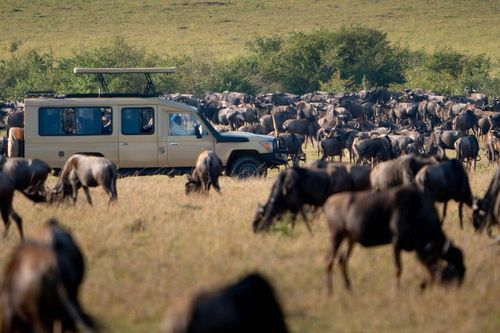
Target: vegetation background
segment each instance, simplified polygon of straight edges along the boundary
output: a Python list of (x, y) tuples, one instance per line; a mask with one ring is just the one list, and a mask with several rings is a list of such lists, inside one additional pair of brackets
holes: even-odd
[[(76, 66), (176, 66), (179, 72), (174, 77), (157, 79), (161, 91), (199, 94), (208, 91), (236, 90), (251, 93), (280, 90), (299, 94), (321, 89), (335, 92), (382, 86), (400, 90), (405, 87), (418, 87), (446, 94), (463, 94), (465, 87), (481, 90), (491, 96), (500, 94), (500, 0), (473, 1), (447, 0), (440, 1), (418, 0), (407, 2), (392, 0), (329, 1), (279, 0), (217, 1), (184, 0), (135, 2), (128, 0), (102, 1), (46, 1), (42, 2), (5, 0), (0, 3), (0, 17), (4, 23), (0, 27), (0, 98), (21, 98), (27, 90), (55, 90), (60, 93), (97, 91), (96, 81), (88, 77), (75, 78), (71, 69)], [(122, 80), (118, 79), (110, 84), (113, 89), (139, 90), (139, 81)]]

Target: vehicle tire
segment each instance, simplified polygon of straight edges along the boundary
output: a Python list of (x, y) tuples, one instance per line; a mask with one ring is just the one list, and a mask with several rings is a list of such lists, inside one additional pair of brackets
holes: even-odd
[(257, 177), (264, 176), (267, 171), (263, 164), (258, 158), (251, 156), (242, 156), (237, 159), (231, 166), (230, 175), (239, 179), (244, 179), (252, 177)]

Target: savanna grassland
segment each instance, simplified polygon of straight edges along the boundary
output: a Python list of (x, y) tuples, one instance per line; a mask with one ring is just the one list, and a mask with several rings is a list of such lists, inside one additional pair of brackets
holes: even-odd
[[(330, 243), (323, 215), (313, 221), (313, 235), (309, 234), (302, 222), (293, 230), (283, 223), (268, 235), (254, 235), (251, 230), (251, 223), (257, 203), (266, 200), (276, 174), (264, 179), (239, 181), (225, 177), (221, 179), (222, 197), (212, 192), (209, 197), (185, 197), (183, 177), (169, 178), (165, 176), (131, 177), (118, 180), (119, 199), (116, 205), (107, 208), (107, 198), (100, 188), (92, 190), (95, 206), (92, 210), (85, 202), (83, 192), (75, 209), (69, 204), (58, 206), (35, 205), (17, 194), (15, 200), (15, 207), (24, 219), (26, 234), (31, 236), (46, 218), (54, 216), (71, 229), (86, 255), (88, 271), (81, 292), (84, 306), (104, 324), (108, 332), (158, 332), (168, 310), (198, 290), (215, 287), (236, 280), (245, 273), (258, 270), (270, 278), (284, 307), (288, 323), (292, 332), (498, 332), (500, 325), (500, 247), (486, 236), (475, 234), (470, 222), (471, 210), (465, 208), (465, 230), (459, 229), (456, 203), (450, 204), (444, 229), (456, 244), (464, 250), (467, 273), (461, 289), (433, 287), (422, 294), (418, 285), (427, 274), (411, 252), (403, 254), (403, 272), (401, 290), (395, 291), (394, 270), (391, 246), (384, 246), (368, 250), (357, 245), (349, 262), (354, 291), (350, 293), (344, 289), (337, 266), (334, 273), (334, 296), (327, 298), (325, 284), (325, 256)], [(494, 167), (486, 167), (484, 155), (477, 172), (469, 174), (474, 195), (483, 195), (494, 171)], [(0, 263), (2, 268), (19, 239), (13, 226), (6, 239), (2, 240)], [(55, 178), (51, 177), (48, 182), (53, 185)]]
[(317, 0), (313, 1), (299, 0), (280, 1), (276, 0), (207, 1), (203, 0), (160, 0), (138, 1), (122, 0), (104, 1), (92, 0), (68, 1), (50, 0), (46, 1), (4, 0), (0, 3), (0, 57), (7, 54), (13, 40), (22, 42), (22, 47), (51, 49), (58, 55), (68, 55), (75, 49), (99, 47), (117, 36), (125, 38), (131, 45), (138, 45), (148, 51), (172, 54), (211, 54), (221, 57), (230, 57), (243, 52), (245, 43), (258, 36), (283, 35), (292, 32), (308, 32), (320, 29), (334, 30), (344, 25), (363, 25), (387, 32), (391, 41), (417, 49), (432, 51), (438, 48), (449, 47), (466, 55), (484, 53), (498, 63), (500, 59), (500, 2), (496, 0), (471, 1), (457, 0), (432, 1), (426, 0), (403, 1), (393, 0), (361, 0), (357, 1), (341, 0)]

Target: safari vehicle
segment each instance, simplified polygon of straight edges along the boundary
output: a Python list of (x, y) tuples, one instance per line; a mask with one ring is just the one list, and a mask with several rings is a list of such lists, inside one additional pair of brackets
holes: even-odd
[[(103, 156), (115, 162), (121, 174), (179, 174), (186, 173), (194, 167), (198, 154), (205, 149), (213, 149), (220, 158), (226, 168), (226, 174), (239, 177), (246, 177), (264, 174), (268, 168), (285, 163), (286, 148), (281, 139), (273, 137), (240, 132), (219, 133), (203, 115), (196, 108), (159, 97), (149, 74), (156, 73), (175, 73), (175, 68), (74, 68), (74, 74), (96, 74), (101, 84), (104, 93), (94, 94), (74, 94), (61, 96), (36, 94), (25, 98), (25, 116), (24, 149), (25, 157), (42, 159), (56, 170), (62, 168), (68, 157), (75, 153), (79, 153)], [(123, 73), (141, 73), (145, 75), (147, 83), (142, 94), (109, 93), (103, 74), (121, 74)]]

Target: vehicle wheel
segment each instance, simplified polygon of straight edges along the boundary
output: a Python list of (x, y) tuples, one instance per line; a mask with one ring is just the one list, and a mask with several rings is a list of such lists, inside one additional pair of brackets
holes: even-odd
[(267, 170), (266, 169), (261, 161), (255, 157), (249, 156), (245, 156), (237, 159), (233, 164), (230, 172), (231, 176), (236, 177), (242, 179), (253, 177), (257, 177), (265, 175)]

